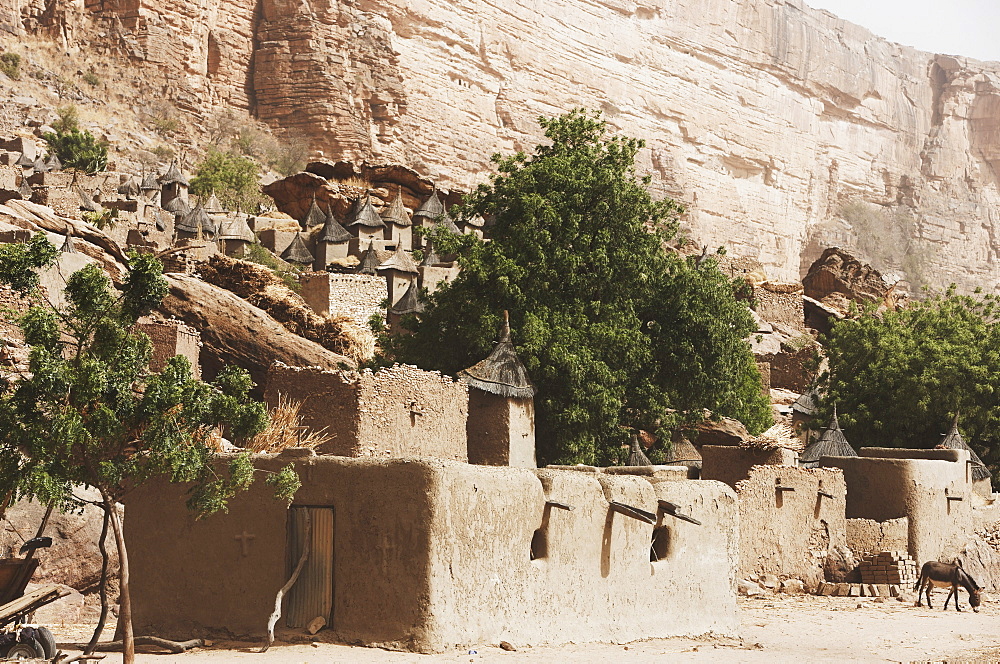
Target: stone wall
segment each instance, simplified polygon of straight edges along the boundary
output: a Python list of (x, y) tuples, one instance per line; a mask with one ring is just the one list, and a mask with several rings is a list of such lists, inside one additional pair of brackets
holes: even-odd
[(740, 577), (769, 574), (801, 579), (809, 590), (824, 580), (824, 564), (829, 552), (846, 544), (845, 504), (847, 491), (842, 472), (828, 469), (807, 469), (783, 466), (755, 466), (749, 470), (748, 477), (736, 484), (740, 516)]
[(700, 448), (702, 459), (701, 478), (707, 480), (718, 480), (735, 488), (738, 482), (749, 477), (752, 467), (759, 465), (795, 466), (797, 462), (797, 455), (794, 451), (783, 448), (760, 448), (743, 446), (705, 445)]
[(439, 373), (424, 371), (408, 365), (396, 365), (376, 371), (350, 372), (324, 370), (316, 367), (298, 368), (277, 363), (269, 370), (264, 400), (273, 408), (282, 396), (302, 403), (302, 424), (315, 430), (325, 429), (332, 441), (318, 449), (320, 453), (347, 456), (424, 456), (466, 461), (468, 457), (466, 430), (468, 410), (468, 392), (465, 385)]
[[(664, 481), (654, 484), (642, 478), (579, 472), (474, 466), (446, 461), (275, 457), (258, 457), (258, 467), (274, 470), (294, 459), (304, 481), (293, 504), (333, 508), (331, 637), (347, 642), (426, 652), (453, 651), (506, 640), (519, 646), (594, 641), (624, 642), (639, 639), (712, 633), (728, 637), (736, 633), (737, 504), (732, 489), (715, 482)], [(126, 528), (134, 593), (134, 619), (137, 632), (175, 638), (216, 635), (259, 637), (290, 565), (287, 541), (288, 511), (260, 482), (231, 501), (228, 512), (196, 521), (185, 506), (185, 487), (151, 482), (128, 496)], [(658, 500), (668, 500), (703, 523), (700, 527), (660, 513), (654, 525), (611, 511), (609, 499), (656, 513)], [(572, 512), (545, 505), (548, 499), (573, 506)], [(651, 562), (653, 535), (658, 536), (660, 557)], [(197, 585), (177, 584), (177, 578), (199, 578)], [(544, 551), (537, 543), (544, 532)]]
[(756, 309), (757, 314), (767, 322), (774, 323), (803, 332), (805, 331), (805, 320), (802, 288), (801, 284), (775, 284), (767, 282), (754, 286), (753, 291), (757, 304)]
[(328, 313), (333, 316), (345, 316), (364, 329), (368, 329), (370, 318), (374, 315), (385, 315), (385, 310), (382, 305), (388, 297), (386, 278), (380, 275), (350, 274), (319, 272), (302, 274), (302, 298), (318, 313)]

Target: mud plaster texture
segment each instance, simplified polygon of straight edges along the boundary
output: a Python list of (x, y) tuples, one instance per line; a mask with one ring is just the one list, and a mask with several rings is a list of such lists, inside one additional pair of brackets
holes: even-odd
[(868, 519), (880, 522), (903, 518), (908, 518), (908, 551), (918, 563), (953, 556), (973, 532), (974, 522), (971, 497), (972, 489), (967, 450), (911, 450), (876, 448), (861, 448), (859, 457), (821, 457), (820, 466), (843, 469), (847, 487), (846, 515), (848, 519)]
[(149, 366), (152, 371), (161, 371), (166, 365), (167, 361), (177, 355), (183, 355), (191, 364), (193, 378), (201, 379), (200, 362), (200, 335), (197, 330), (178, 321), (152, 321), (147, 319), (139, 321), (136, 326), (138, 330), (143, 332), (149, 337), (153, 347), (153, 351)]
[(271, 407), (277, 405), (281, 396), (301, 402), (302, 425), (317, 430), (325, 428), (332, 441), (317, 448), (320, 453), (354, 457), (363, 456), (422, 456), (466, 461), (468, 457), (466, 426), (468, 410), (468, 390), (465, 385), (437, 372), (424, 371), (408, 365), (397, 365), (377, 371), (351, 372), (326, 370), (316, 367), (298, 368), (275, 363), (269, 370), (265, 392), (265, 402)]
[(760, 465), (796, 466), (797, 456), (794, 451), (783, 448), (756, 448), (740, 446), (726, 446), (706, 445), (701, 448), (702, 462), (701, 478), (707, 480), (718, 480), (735, 488), (738, 482), (749, 477), (751, 468)]
[(472, 387), (469, 391), (468, 414), (466, 426), (469, 462), (474, 464), (511, 466), (532, 468), (536, 467), (534, 423), (534, 408), (532, 399), (510, 399), (488, 393)]
[(803, 295), (801, 285), (795, 284), (773, 284), (766, 282), (753, 287), (754, 298), (757, 303), (755, 310), (762, 319), (771, 323), (776, 323), (805, 333), (805, 321)]
[[(294, 504), (334, 507), (334, 598), (330, 629), (345, 642), (429, 652), (503, 640), (521, 644), (609, 641), (709, 633), (734, 636), (738, 626), (735, 582), (738, 512), (734, 491), (718, 482), (672, 481), (652, 482), (636, 476), (477, 466), (438, 460), (319, 458), (297, 460), (303, 483)], [(152, 482), (128, 497), (126, 531), (130, 550), (136, 631), (172, 638), (212, 635), (262, 636), (276, 591), (286, 580), (286, 505), (273, 500), (266, 486), (256, 486), (232, 500), (229, 512), (198, 521), (184, 508), (185, 487)], [(650, 562), (650, 546), (655, 526), (611, 511), (609, 499), (656, 512), (658, 499), (672, 501), (704, 524), (699, 527), (660, 513), (655, 527), (663, 529), (663, 560)], [(529, 554), (535, 531), (546, 525), (546, 555), (532, 559)], [(275, 470), (289, 459), (262, 455), (257, 467)], [(572, 511), (546, 507), (547, 498), (574, 506)]]
[[(842, 472), (826, 469), (806, 469), (782, 466), (755, 466), (749, 470), (749, 477), (736, 484), (740, 516), (740, 578), (766, 574), (801, 579), (808, 589), (815, 588), (824, 578), (824, 562), (831, 549), (846, 544), (845, 504), (847, 491)], [(820, 491), (830, 494), (832, 498), (821, 495)]]
[(884, 551), (904, 551), (908, 549), (909, 520), (905, 517), (901, 518), (878, 521), (867, 519), (854, 518), (846, 520), (847, 545), (856, 557)]

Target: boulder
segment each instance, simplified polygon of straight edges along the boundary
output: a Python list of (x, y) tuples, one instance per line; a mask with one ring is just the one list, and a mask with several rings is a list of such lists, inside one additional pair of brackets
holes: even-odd
[(742, 579), (737, 581), (738, 594), (745, 596), (753, 596), (762, 594), (764, 591), (760, 585), (752, 581)]
[(261, 396), (268, 368), (278, 360), (290, 366), (318, 366), (329, 369), (355, 369), (357, 364), (347, 357), (328, 350), (322, 346), (290, 332), (271, 316), (231, 292), (187, 275), (166, 274), (171, 291), (160, 306), (161, 313), (181, 320), (199, 331), (203, 345), (201, 356), (204, 376), (213, 376), (224, 366), (233, 364), (247, 369), (257, 386), (257, 394)]
[(859, 304), (873, 302), (889, 306), (894, 306), (891, 288), (883, 278), (880, 272), (870, 265), (863, 263), (842, 249), (834, 247), (825, 250), (821, 256), (812, 264), (802, 282), (805, 296), (822, 303), (844, 314), (852, 301)]
[(838, 583), (860, 583), (861, 577), (853, 553), (848, 547), (841, 545), (835, 545), (829, 551), (824, 561), (824, 576), (827, 581)]
[(745, 425), (737, 420), (721, 416), (718, 420), (706, 419), (695, 427), (695, 438), (692, 442), (698, 447), (706, 445), (738, 445), (743, 441), (749, 439), (751, 436)]
[(787, 594), (805, 594), (805, 584), (800, 579), (785, 579), (780, 584), (780, 592)]

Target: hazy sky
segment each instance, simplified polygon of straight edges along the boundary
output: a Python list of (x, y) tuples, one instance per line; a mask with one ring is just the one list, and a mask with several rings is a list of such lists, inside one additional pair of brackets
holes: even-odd
[(860, 25), (889, 40), (930, 52), (967, 56), (981, 60), (1000, 60), (1000, 0), (804, 0), (812, 7), (825, 9), (853, 23)]

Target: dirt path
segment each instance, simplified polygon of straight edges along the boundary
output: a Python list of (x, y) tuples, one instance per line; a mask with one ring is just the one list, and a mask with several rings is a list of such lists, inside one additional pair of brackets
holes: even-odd
[[(945, 593), (941, 591), (934, 610), (895, 600), (881, 602), (866, 598), (794, 597), (778, 596), (740, 600), (742, 640), (717, 638), (685, 639), (657, 639), (627, 644), (595, 644), (534, 647), (521, 647), (515, 652), (504, 652), (496, 644), (480, 646), (444, 654), (420, 655), (325, 643), (277, 644), (266, 654), (259, 654), (257, 644), (217, 642), (211, 647), (175, 656), (142, 654), (136, 659), (144, 664), (220, 664), (231, 661), (258, 664), (404, 663), (433, 664), (446, 662), (499, 663), (508, 664), (570, 662), (605, 664), (621, 662), (678, 662), (735, 663), (890, 662), (963, 661), (1000, 662), (1000, 602), (986, 601), (980, 613), (947, 611), (940, 610)], [(58, 639), (80, 639), (84, 625), (53, 629)], [(120, 662), (120, 655), (110, 655), (105, 662)]]

